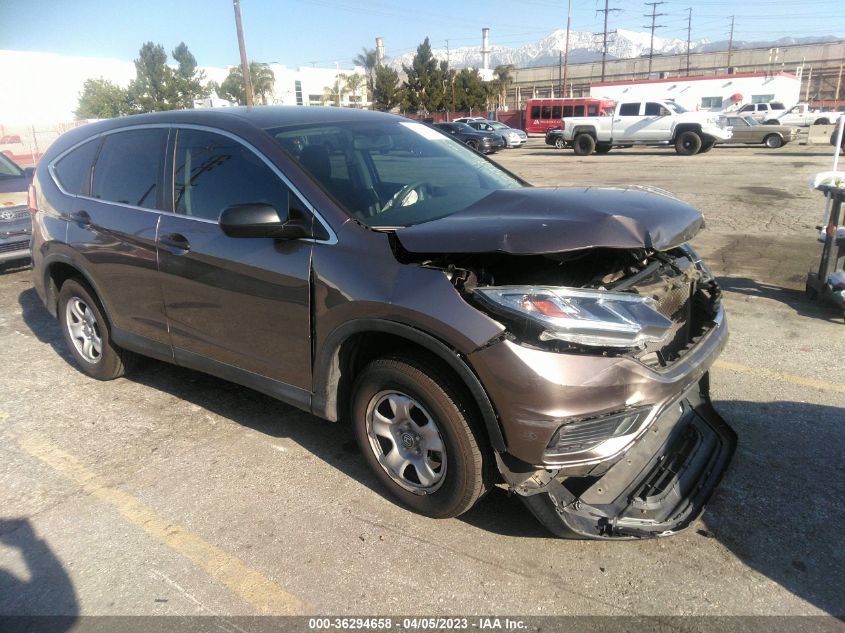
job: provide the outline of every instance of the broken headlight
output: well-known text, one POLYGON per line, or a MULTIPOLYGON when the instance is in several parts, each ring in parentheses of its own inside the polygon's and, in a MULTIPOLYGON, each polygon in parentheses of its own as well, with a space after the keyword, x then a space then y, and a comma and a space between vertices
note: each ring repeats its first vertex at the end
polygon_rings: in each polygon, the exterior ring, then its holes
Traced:
POLYGON ((502 309, 512 315, 527 318, 542 327, 541 340, 555 339, 581 345, 620 348, 638 347, 650 343, 663 343, 667 338, 673 325, 671 321, 658 312, 656 303, 652 298, 630 293, 587 290, 553 287, 499 286, 476 288, 478 295, 494 309, 502 309))

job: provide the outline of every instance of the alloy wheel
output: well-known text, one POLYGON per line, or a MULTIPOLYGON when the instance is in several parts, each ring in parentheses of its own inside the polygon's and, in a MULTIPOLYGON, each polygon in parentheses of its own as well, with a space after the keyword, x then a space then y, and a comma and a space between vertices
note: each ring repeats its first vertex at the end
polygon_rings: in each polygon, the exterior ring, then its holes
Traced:
POLYGON ((86 361, 93 364, 99 362, 102 356, 102 338, 99 324, 95 314, 84 300, 78 297, 73 297, 66 303, 66 322, 68 331, 75 348, 82 358, 86 361))

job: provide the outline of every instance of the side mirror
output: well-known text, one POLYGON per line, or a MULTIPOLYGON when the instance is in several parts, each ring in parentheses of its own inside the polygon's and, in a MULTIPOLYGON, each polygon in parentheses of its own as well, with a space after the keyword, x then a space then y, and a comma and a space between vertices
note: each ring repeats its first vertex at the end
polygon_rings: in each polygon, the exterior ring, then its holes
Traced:
POLYGON ((312 237, 309 227, 301 220, 291 219, 285 212, 284 216, 271 205, 260 203, 235 205, 225 208, 220 216, 219 223, 223 232, 230 237, 258 237, 282 239, 292 239, 312 237))

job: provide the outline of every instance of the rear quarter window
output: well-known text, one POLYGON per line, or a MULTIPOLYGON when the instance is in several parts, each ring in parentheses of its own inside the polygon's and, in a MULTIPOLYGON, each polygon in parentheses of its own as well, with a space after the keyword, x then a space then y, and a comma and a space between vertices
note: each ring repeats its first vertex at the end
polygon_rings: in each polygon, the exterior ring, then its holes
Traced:
POLYGON ((68 193, 74 195, 85 195, 89 193, 91 169, 101 143, 102 139, 97 138, 81 145, 64 156, 55 164, 54 171, 55 176, 62 188, 68 193))

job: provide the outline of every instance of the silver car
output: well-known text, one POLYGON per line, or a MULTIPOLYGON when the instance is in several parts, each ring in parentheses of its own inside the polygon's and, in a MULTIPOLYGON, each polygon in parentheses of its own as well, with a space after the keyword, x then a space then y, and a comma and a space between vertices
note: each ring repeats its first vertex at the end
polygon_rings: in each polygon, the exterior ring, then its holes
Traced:
POLYGON ((519 148, 527 142, 527 135, 524 131, 512 128, 498 121, 482 120, 468 120, 467 124, 480 131, 485 131, 499 134, 504 139, 506 148, 519 148))

